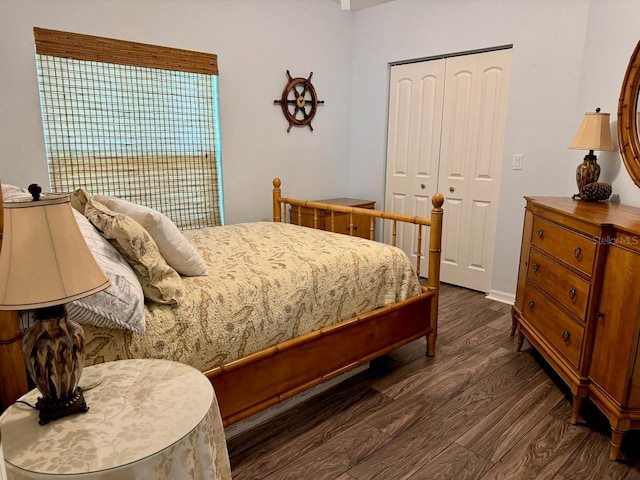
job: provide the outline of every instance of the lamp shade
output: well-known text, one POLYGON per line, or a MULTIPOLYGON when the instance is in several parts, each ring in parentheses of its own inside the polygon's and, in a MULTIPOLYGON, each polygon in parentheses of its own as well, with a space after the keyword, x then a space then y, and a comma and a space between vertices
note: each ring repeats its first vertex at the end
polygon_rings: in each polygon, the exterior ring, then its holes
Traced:
POLYGON ((56 306, 90 295, 108 287, 109 281, 93 257, 79 229, 71 209, 68 196, 62 196, 33 201, 9 203, 4 203, 4 236, 0 253, 0 310, 24 310, 56 306))
POLYGON ((573 141, 569 147, 570 149, 585 150, 614 151, 615 149, 612 142, 609 123, 610 113, 586 112, 579 129, 573 141))

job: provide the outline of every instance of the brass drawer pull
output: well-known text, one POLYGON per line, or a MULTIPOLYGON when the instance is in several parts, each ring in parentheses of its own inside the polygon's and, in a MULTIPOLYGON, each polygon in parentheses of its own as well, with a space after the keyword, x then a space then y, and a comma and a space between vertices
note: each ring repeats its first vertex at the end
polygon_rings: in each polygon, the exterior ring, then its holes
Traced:
POLYGON ((576 259, 579 259, 581 255, 581 249, 580 247, 576 247, 574 250, 573 254, 576 259))
POLYGON ((535 303, 533 300, 530 300, 528 304, 528 305, 531 311, 534 307, 535 303))
POLYGON ((544 235, 543 229, 539 229, 537 233, 539 239, 542 240, 544 235))
POLYGON ((565 343, 569 343, 568 342, 570 338, 570 332, 566 331, 562 333, 562 337, 565 343))
POLYGON ((598 313, 597 311, 595 315, 596 317, 597 318, 601 318, 605 316, 604 314, 598 311, 598 313))
POLYGON ((535 265, 534 263, 533 269, 534 273, 538 273, 538 271, 540 267, 540 266, 537 262, 535 265))
POLYGON ((569 298, 572 300, 574 300, 576 296, 576 292, 577 293, 575 288, 571 288, 569 291, 569 298))

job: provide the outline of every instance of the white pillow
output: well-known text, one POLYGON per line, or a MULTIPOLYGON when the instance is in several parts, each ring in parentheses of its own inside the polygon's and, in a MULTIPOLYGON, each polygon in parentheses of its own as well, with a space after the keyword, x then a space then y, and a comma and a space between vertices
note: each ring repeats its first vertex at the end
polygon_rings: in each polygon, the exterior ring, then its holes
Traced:
POLYGON ((8 201, 23 200, 28 201, 31 197, 31 196, 26 188, 22 188, 14 185, 2 183, 2 197, 3 201, 8 201))
POLYGON ((144 297, 142 288, 133 270, 122 256, 99 232, 84 215, 72 209, 81 232, 96 261, 111 282, 110 286, 99 292, 67 304, 67 310, 71 318, 81 323, 91 324, 101 327, 127 329, 139 334, 144 333, 146 327, 144 313, 144 297))
POLYGON ((95 195, 92 197, 116 213, 122 213, 132 218, 142 225, 156 243, 162 256, 169 265, 179 273, 186 276, 202 276, 208 274, 206 265, 198 252, 191 244, 172 221, 162 213, 147 207, 136 204, 120 198, 100 195, 95 195))

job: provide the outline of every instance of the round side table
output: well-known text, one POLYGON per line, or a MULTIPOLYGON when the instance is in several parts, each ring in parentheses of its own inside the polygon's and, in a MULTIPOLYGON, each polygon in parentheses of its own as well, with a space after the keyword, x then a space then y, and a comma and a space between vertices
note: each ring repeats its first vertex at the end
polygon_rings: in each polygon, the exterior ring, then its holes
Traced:
MULTIPOLYGON (((87 413, 74 414, 43 425, 38 425, 38 411, 18 402, 9 407, 0 418, 4 456, 9 480, 62 479, 138 480, 181 479, 231 479, 230 468, 224 432, 216 398, 210 382, 201 372, 187 365, 166 360, 145 359, 109 362, 84 368, 81 383, 89 409, 87 413)), ((34 405, 40 392, 33 390, 20 399, 34 405)))

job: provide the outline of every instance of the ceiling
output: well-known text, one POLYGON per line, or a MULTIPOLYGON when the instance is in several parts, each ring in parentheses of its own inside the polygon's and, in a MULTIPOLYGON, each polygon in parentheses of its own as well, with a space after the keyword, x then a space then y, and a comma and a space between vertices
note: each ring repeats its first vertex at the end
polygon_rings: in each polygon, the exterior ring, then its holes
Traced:
POLYGON ((385 3, 387 3, 394 0, 333 0, 341 4, 342 10, 348 10, 355 11, 364 9, 385 3))

